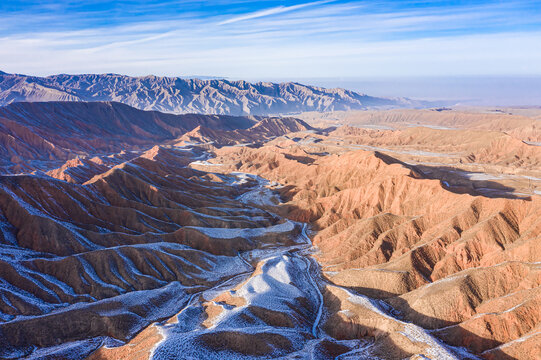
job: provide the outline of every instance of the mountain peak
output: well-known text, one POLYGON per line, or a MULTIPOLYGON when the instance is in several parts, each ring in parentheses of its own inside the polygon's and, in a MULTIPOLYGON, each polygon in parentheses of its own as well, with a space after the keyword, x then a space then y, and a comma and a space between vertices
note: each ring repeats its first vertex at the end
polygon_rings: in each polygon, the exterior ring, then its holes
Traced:
POLYGON ((63 74, 44 77, 13 75, 15 81, 0 84, 0 107, 12 102, 31 101, 117 101, 142 110, 153 110, 175 114, 188 113, 231 115, 273 115, 292 114, 309 111, 364 110, 374 108, 423 107, 421 102, 414 103, 408 100, 372 97, 343 89, 329 89, 292 82, 278 84, 266 82, 251 83, 244 80, 233 80, 208 78, 204 79, 188 79, 180 77, 163 77, 151 75, 136 77, 114 74, 82 74, 76 75, 63 74), (34 87, 39 88, 39 92, 25 90, 16 85, 18 77, 34 87))

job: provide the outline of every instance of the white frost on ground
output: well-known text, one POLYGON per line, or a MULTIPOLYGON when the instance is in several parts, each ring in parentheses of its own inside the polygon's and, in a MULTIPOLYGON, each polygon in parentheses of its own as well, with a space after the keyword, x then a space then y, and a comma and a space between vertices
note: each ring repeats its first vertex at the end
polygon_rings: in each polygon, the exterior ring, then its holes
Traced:
POLYGON ((234 185, 242 185, 247 183, 250 181, 254 181, 258 183, 254 188, 242 194, 236 199, 242 203, 260 206, 275 206, 279 204, 280 200, 272 190, 270 187, 279 188, 279 184, 275 182, 271 182, 256 175, 238 172, 231 173, 239 179, 231 184, 234 185))
POLYGON ((259 228, 218 228, 204 227, 186 226, 185 229, 194 229, 210 237, 214 238, 231 239, 240 237, 245 238, 258 237, 270 233, 284 233, 293 231, 295 227, 294 221, 286 220, 284 222, 271 226, 259 228))
POLYGON ((444 345, 438 340, 432 336, 423 328, 414 324, 401 321, 388 314, 385 309, 386 307, 378 301, 359 294, 355 294, 345 288, 341 288, 349 294, 348 300, 352 303, 360 305, 382 316, 386 317, 404 325, 404 329, 401 333, 411 341, 423 343, 427 345, 425 352, 429 355, 431 359, 446 360, 457 360, 463 358, 461 354, 467 354, 467 358, 475 359, 476 357, 468 353, 464 349, 452 347, 453 351, 449 349, 450 347, 444 345))
MULTIPOLYGON (((293 351, 301 351, 307 344, 307 334, 311 333, 312 323, 317 320, 314 312, 308 312, 305 318, 299 320, 299 313, 295 314, 294 309, 301 306, 295 299, 301 297, 306 299, 314 311, 319 306, 319 298, 311 284, 308 263, 302 256, 288 253, 283 253, 266 259, 260 267, 260 272, 246 280, 237 291, 231 291, 232 295, 245 299, 246 305, 236 307, 221 303, 212 303, 222 308, 221 313, 212 320, 212 325, 208 328, 201 327, 200 323, 192 320, 199 317, 203 309, 198 302, 184 309, 177 324, 164 326, 165 338, 156 349, 154 353, 154 359, 166 359, 175 354, 183 354, 183 359, 197 358, 214 359, 253 359, 261 357, 247 356, 224 350, 214 350, 201 344, 201 335, 212 333, 218 335, 222 332, 240 333, 256 335, 261 334, 275 334, 289 340, 293 351), (271 326, 249 312, 251 307, 267 309, 272 312, 280 312, 287 315, 294 323, 294 328, 271 326), (188 321, 188 315, 193 319, 188 321), (252 319, 247 322, 247 317, 252 319)), ((277 348, 272 353, 272 358, 282 356, 292 352, 277 348)), ((204 296, 207 301, 217 294, 213 292, 204 296)), ((229 285, 230 290, 235 284, 234 282, 229 285)), ((219 290, 227 292, 227 287, 219 290)))
POLYGON ((459 359, 456 355, 451 352, 437 340, 426 332, 426 330, 416 325, 409 323, 404 323, 404 331, 400 332, 410 340, 415 342, 419 342, 423 343, 427 345, 425 351, 432 359, 445 360, 457 360, 459 359))
MULTIPOLYGON (((52 309, 34 299, 38 306, 45 306, 43 317, 62 312, 74 312, 83 309, 105 316, 112 316, 128 313, 132 310, 145 308, 148 312, 131 327, 132 335, 153 323, 164 338, 152 349, 152 359, 260 359, 261 357, 244 355, 225 350, 213 349, 203 343, 203 336, 210 333, 219 336, 222 332, 259 336, 276 335, 291 345, 285 350, 272 343, 269 358, 284 356, 297 359, 318 359, 318 344, 329 337, 319 329, 323 311, 323 298, 318 285, 317 264, 306 255, 311 244, 304 225, 295 245, 288 247, 270 247, 257 249, 233 256, 216 256, 178 244, 164 243, 152 243, 111 247, 107 251, 116 251, 121 265, 133 279, 149 277, 123 252, 123 248, 135 248, 150 254, 152 250, 175 257, 177 264, 188 267, 186 277, 195 276, 215 286, 199 292, 176 281, 154 289, 129 292, 100 278, 86 254, 75 255, 87 280, 121 294, 107 299, 77 303, 52 309), (200 300, 211 301, 219 294, 226 292, 244 299, 244 305, 234 306, 218 302, 211 303, 220 307, 222 312, 211 320, 209 329, 201 325, 207 316, 200 300), (270 325, 250 310, 260 309, 271 314, 283 313, 292 323, 294 327, 270 325), (178 314, 176 323, 163 324, 154 322, 174 315, 178 314), (258 271, 254 272, 251 263, 259 263, 258 271), (197 265, 191 256, 198 257, 197 265), (147 306, 159 302, 160 306, 147 306)), ((264 220, 265 211, 256 207, 277 205, 279 200, 272 190, 280 185, 254 175, 243 173, 234 173, 225 178, 224 186, 249 186, 253 183, 253 187, 235 199, 243 207, 212 207, 226 213, 223 217, 191 212, 199 217, 227 221, 233 218, 264 220), (232 215, 227 213, 243 213, 243 215, 232 215)), ((285 219, 280 223, 265 227, 253 228, 217 228, 189 226, 184 228, 196 230, 210 237, 223 239, 252 238, 270 234, 298 234, 294 231, 298 223, 285 219)), ((102 345, 115 346, 122 344, 109 338, 98 338, 40 350, 33 355, 56 356, 82 354, 90 348, 102 345)), ((454 359, 450 352, 423 329, 411 324, 404 323, 404 335, 415 341, 425 342, 438 359, 454 359)), ((370 359, 366 347, 371 344, 365 340, 334 341, 353 349, 339 359, 370 359)), ((349 301, 359 304, 388 317, 385 307, 377 301, 350 292, 349 301)), ((73 296, 74 289, 50 276, 42 276, 42 281, 47 281, 73 296)), ((34 254, 20 253, 13 257, 13 251, 4 251, 0 257, 14 261, 34 254)), ((125 284, 130 282, 121 275, 116 262, 109 269, 112 275, 125 284)), ((35 212, 38 216, 47 216, 11 193, 27 211, 35 212)), ((203 154, 193 165, 221 165, 208 163, 208 154, 203 154)), ((18 291, 19 296, 27 296, 19 289, 10 288, 11 284, 1 284, 9 291, 18 291)), ((36 281, 35 273, 25 270, 21 274, 36 281)), ((61 224, 77 234, 75 226, 67 223, 61 224)), ((172 274, 171 270, 156 256, 156 261, 172 274)), ((149 260, 148 254, 145 263, 156 270, 149 260)), ((105 251, 94 247, 90 252, 105 251)), ((344 309, 345 316, 352 315, 344 309)))
POLYGON ((199 160, 197 161, 192 162, 188 165, 192 166, 190 165, 208 166, 221 166, 224 164, 215 163, 211 163, 206 160, 200 161, 202 160, 199 160))

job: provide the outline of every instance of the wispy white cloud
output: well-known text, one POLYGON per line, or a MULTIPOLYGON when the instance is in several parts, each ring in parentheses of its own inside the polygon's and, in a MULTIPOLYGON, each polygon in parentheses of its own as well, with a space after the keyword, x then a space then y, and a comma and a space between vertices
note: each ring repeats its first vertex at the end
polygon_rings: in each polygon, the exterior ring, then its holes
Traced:
POLYGON ((329 3, 334 0, 326 0, 324 1, 319 1, 289 6, 280 6, 254 12, 235 17, 218 23, 218 25, 223 25, 254 19, 280 14, 297 10, 305 8, 310 6, 314 6, 329 3))
MULTIPOLYGON (((541 51, 535 44, 541 43, 541 28, 515 28, 511 25, 536 22, 535 17, 528 17, 513 3, 473 6, 384 11, 370 6, 370 2, 317 1, 296 5, 270 8, 233 17, 221 14, 205 17, 183 15, 158 21, 135 22, 113 26, 107 25, 88 27, 76 30, 56 30, 44 31, 45 26, 21 33, 2 33, 0 24, 0 69, 5 71, 43 75, 61 72, 113 72, 140 75, 151 73, 162 75, 179 75, 192 74, 225 76, 237 78, 360 76, 486 74, 541 74, 541 51)), ((62 21, 62 15, 57 18, 47 21, 62 21)), ((18 21, 14 16, 9 21, 18 21)))

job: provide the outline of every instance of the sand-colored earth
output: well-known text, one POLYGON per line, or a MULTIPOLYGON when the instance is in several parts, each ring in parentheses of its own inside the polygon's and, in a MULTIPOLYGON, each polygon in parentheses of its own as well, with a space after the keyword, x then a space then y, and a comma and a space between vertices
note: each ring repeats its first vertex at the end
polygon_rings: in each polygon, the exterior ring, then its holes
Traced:
MULTIPOLYGON (((191 125, 177 131, 157 114, 144 132, 130 122, 127 110, 114 104, 102 104, 91 110, 124 118, 123 129, 132 129, 121 141, 108 135, 106 123, 84 128, 83 113, 69 149, 61 145, 62 136, 42 133, 36 138, 30 119, 44 122, 48 117, 19 119, 20 113, 0 122, 11 131, 6 138, 15 157, 3 156, 9 174, 0 175, 0 281, 0 358, 39 357, 109 359, 185 358, 226 359, 250 358, 435 359, 532 359, 540 356, 541 296, 541 153, 536 112, 484 113, 478 110, 414 110, 300 115, 307 123, 292 118, 234 119, 236 125, 228 129, 227 119, 218 117, 189 118, 191 125), (93 151, 83 140, 96 132, 93 151)), ((137 113, 136 123, 149 115, 137 113)), ((36 113, 34 103, 26 110, 36 113)))

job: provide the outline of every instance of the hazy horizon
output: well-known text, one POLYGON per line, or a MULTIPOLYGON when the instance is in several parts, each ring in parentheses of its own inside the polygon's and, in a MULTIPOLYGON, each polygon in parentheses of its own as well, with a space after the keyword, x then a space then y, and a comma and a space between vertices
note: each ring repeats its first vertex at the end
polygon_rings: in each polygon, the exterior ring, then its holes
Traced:
MULTIPOLYGON (((448 105, 481 106, 541 106, 541 75, 527 76, 435 76, 413 77, 402 76, 392 77, 302 77, 280 78, 237 78, 208 74, 210 75, 177 75, 171 77, 208 79, 245 80, 253 83, 261 81, 278 83, 285 82, 297 82, 302 84, 330 88, 341 88, 378 97, 403 97, 416 100, 439 101, 448 105)), ((95 74, 106 74, 104 73, 81 72, 68 75, 95 74)), ((160 76, 151 73, 145 74, 126 75, 129 76, 160 76)), ((17 74, 31 76, 40 76, 23 72, 17 74)), ((58 74, 47 74, 46 76, 58 74)), ((1 71, 10 72, 0 69, 1 71)))
POLYGON ((304 84, 315 85, 328 88, 339 87, 373 96, 390 97, 405 97, 418 100, 441 101, 455 102, 461 105, 484 106, 541 106, 541 76, 471 76, 441 77, 433 76, 431 77, 421 77, 343 78, 302 78, 295 80, 304 84))

